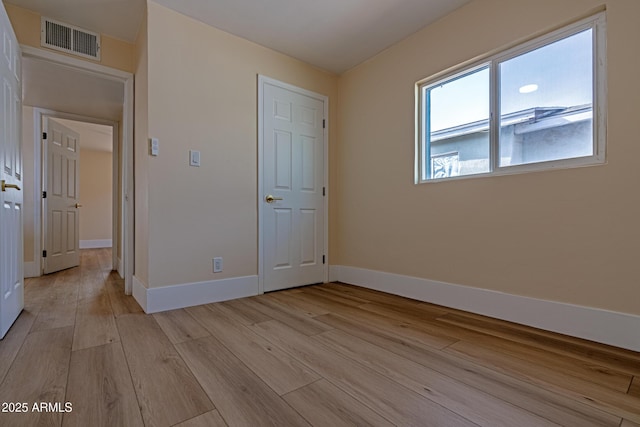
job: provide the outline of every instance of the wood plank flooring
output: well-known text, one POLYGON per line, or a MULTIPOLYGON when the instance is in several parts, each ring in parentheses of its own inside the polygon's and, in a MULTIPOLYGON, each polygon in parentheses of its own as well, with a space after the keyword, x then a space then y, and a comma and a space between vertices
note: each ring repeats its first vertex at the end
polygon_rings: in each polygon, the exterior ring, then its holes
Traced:
POLYGON ((132 297, 123 295, 123 280, 110 271, 111 251, 107 249, 82 250, 80 267, 25 281, 25 309, 0 345, 0 426, 178 426, 182 427, 263 426, 585 426, 640 427, 640 353, 633 352, 348 285, 336 283, 298 288, 244 299, 146 315, 132 297), (10 403, 27 403, 27 413, 6 412, 10 403), (65 412, 67 401, 73 409, 65 412))

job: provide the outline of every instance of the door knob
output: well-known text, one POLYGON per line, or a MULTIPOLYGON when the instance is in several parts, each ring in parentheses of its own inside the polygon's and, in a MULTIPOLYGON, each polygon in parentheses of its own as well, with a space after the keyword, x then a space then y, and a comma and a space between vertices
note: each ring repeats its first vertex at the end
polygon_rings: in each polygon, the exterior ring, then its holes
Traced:
POLYGON ((1 191, 5 193, 6 189, 15 189, 19 191, 21 190, 19 186, 14 184, 6 184, 4 179, 0 181, 1 191))
POLYGON ((267 203, 273 203, 274 201, 283 200, 283 198, 275 197, 269 194, 269 195, 266 196, 265 199, 267 203))
POLYGON ((83 206, 82 205, 78 203, 76 203, 75 206, 75 208, 79 208, 83 206))

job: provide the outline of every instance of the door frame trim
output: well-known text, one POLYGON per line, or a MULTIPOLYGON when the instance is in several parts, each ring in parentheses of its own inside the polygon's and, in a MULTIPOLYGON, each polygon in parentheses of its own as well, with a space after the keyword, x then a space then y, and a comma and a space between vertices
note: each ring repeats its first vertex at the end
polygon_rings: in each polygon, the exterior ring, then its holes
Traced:
MULTIPOLYGON (((38 244, 34 245, 34 255, 39 263, 39 274, 44 275, 44 262, 41 249, 46 249, 47 227, 47 215, 44 214, 48 201, 41 197, 42 189, 46 187, 48 177, 47 148, 42 135, 45 131, 49 133, 48 127, 45 122, 48 118, 58 118, 108 126, 112 128, 112 216, 112 248, 117 248, 119 241, 123 241, 117 232, 120 219, 118 211, 118 198, 119 124, 115 121, 61 112, 42 108, 34 107, 34 133, 37 143, 34 150, 34 156, 36 176, 38 180, 35 184, 34 199, 35 213, 34 220, 40 222, 39 249, 38 244)), ((118 268, 117 257, 117 250, 112 250, 112 266, 114 270, 118 268)), ((80 151, 78 151, 78 159, 80 156, 80 151)))
MULTIPOLYGON (((75 70, 124 83, 124 94, 123 111, 121 127, 122 143, 121 161, 122 166, 120 174, 122 183, 120 196, 122 200, 121 210, 117 215, 122 224, 119 238, 121 242, 123 273, 125 281, 125 294, 131 295, 133 278, 134 262, 134 186, 133 179, 134 163, 133 148, 134 144, 133 135, 134 124, 133 120, 134 102, 134 77, 133 73, 128 72, 25 45, 21 45, 22 56, 35 58, 66 66, 75 70)), ((36 271, 42 272, 42 251, 41 228, 42 207, 40 201, 42 188, 41 171, 41 152, 34 153, 36 163, 35 172, 35 194, 38 198, 34 208, 34 216, 35 226, 36 238, 34 244, 36 271)), ((41 132, 34 134, 37 142, 36 149, 40 150, 41 132)), ((34 118, 36 127, 41 127, 41 118, 34 118)), ((114 175, 118 175, 117 169, 114 175)))
POLYGON ((328 219, 329 212, 328 208, 329 192, 329 97, 262 75, 258 74, 257 78, 258 90, 258 163, 257 167, 258 189, 257 199, 258 213, 258 274, 259 294, 264 293, 264 211, 263 203, 264 189, 263 177, 264 167, 264 109, 263 105, 265 84, 269 84, 322 101, 324 109, 323 113, 325 122, 323 141, 324 149, 323 173, 324 177, 323 184, 326 190, 323 198, 324 214, 324 247, 325 263, 323 267, 325 283, 329 281, 329 223, 328 219))

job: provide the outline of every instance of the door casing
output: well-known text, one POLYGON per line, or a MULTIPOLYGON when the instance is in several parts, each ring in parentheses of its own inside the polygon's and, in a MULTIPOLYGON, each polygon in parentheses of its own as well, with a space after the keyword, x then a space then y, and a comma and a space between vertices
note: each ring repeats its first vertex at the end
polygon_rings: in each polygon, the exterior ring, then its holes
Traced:
POLYGON ((264 110, 263 106, 264 96, 264 85, 269 84, 275 86, 307 96, 321 100, 324 106, 325 128, 323 144, 324 148, 324 169, 323 174, 324 178, 325 196, 323 199, 324 208, 324 253, 325 257, 324 270, 324 282, 329 282, 329 262, 330 258, 329 249, 328 215, 329 185, 329 109, 328 105, 329 101, 328 97, 263 75, 258 75, 258 192, 257 196, 258 216, 258 271, 259 293, 264 293, 264 245, 265 241, 264 236, 264 184, 263 180, 264 166, 264 110))
MULTIPOLYGON (((37 247, 33 250, 36 250, 39 257, 36 258, 39 264, 40 274, 44 274, 44 263, 42 260, 40 248, 44 249, 45 245, 46 231, 44 217, 44 202, 41 197, 42 191, 46 182, 46 176, 43 172, 45 169, 46 153, 42 136, 44 129, 44 124, 47 118, 58 118, 97 124, 109 126, 113 128, 112 137, 113 151, 112 155, 113 161, 113 181, 112 188, 114 221, 112 225, 112 233, 113 247, 116 248, 121 237, 117 232, 120 218, 120 212, 117 212, 118 172, 118 123, 113 121, 100 119, 55 111, 41 108, 34 108, 34 134, 38 139, 34 156, 37 162, 36 172, 37 174, 35 197, 37 201, 37 209, 39 213, 36 217, 37 224, 40 231, 36 233, 37 247)), ((117 251, 114 251, 113 267, 117 270, 117 251)))

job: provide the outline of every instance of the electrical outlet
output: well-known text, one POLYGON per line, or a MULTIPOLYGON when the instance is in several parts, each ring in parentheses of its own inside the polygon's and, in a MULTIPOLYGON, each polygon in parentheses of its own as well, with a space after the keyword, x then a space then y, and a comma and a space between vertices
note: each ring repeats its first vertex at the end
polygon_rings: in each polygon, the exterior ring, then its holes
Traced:
POLYGON ((213 260, 213 272, 215 273, 222 272, 223 268, 223 258, 221 257, 215 257, 213 260))

